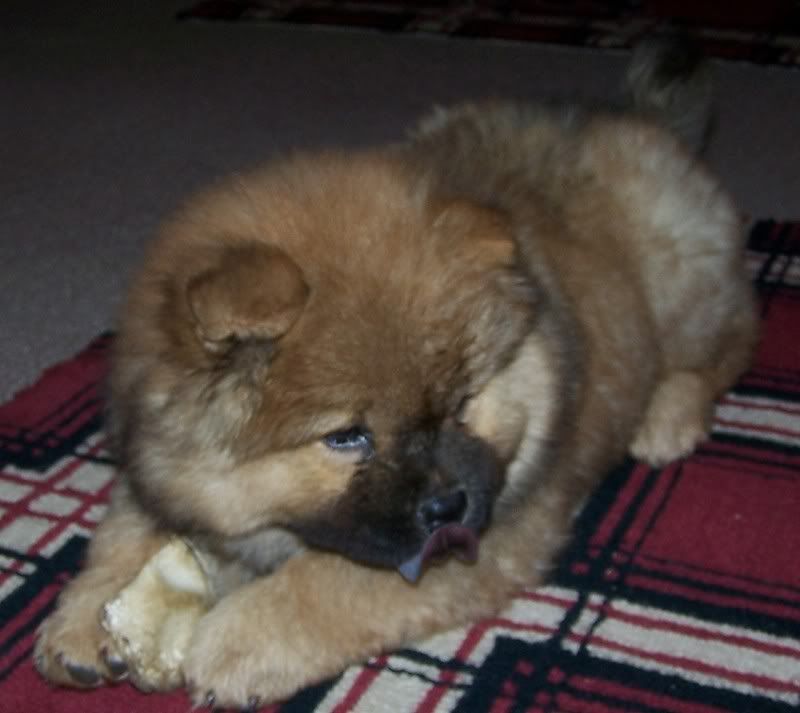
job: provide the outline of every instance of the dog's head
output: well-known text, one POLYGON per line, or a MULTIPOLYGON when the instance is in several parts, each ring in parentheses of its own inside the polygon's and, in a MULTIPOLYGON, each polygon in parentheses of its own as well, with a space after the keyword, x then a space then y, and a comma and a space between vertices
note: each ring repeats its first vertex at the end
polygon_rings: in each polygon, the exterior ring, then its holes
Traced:
POLYGON ((138 496, 172 528, 234 537, 276 526, 292 531, 306 542, 373 565, 397 567, 414 580, 426 558, 452 550, 473 559, 479 535, 489 525, 496 499, 511 488, 508 469, 552 421, 550 359, 536 336, 541 297, 528 276, 521 274, 511 228, 492 209, 432 196, 392 160, 368 156, 353 161, 335 157, 296 161, 201 199, 170 226, 152 252, 131 296, 117 352, 113 402, 123 463, 138 496), (540 398, 533 416, 523 400, 540 398))

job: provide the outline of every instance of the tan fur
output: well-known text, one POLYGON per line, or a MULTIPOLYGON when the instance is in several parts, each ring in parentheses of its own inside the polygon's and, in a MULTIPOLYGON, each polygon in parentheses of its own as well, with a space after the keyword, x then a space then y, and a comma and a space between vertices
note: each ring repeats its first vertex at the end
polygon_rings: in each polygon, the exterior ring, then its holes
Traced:
MULTIPOLYGON (((112 678, 99 653, 108 643, 97 623, 97 610, 131 580, 161 539, 156 525, 197 537, 209 550, 265 573, 244 584, 218 584, 224 594, 197 625, 183 666, 186 683, 195 699, 232 707, 275 700, 376 654, 499 610, 520 587, 535 586, 568 534, 573 512, 608 468, 628 452, 656 464, 688 454, 708 433, 712 402, 746 367, 755 338, 753 299, 742 265, 740 218, 714 177, 672 137, 652 124, 626 117, 555 115, 511 105, 465 106, 430 117, 407 145, 361 153, 297 157, 225 184, 193 201, 162 231, 132 289, 116 349, 112 407, 124 464, 120 488, 132 488, 97 532, 86 571, 65 591, 60 608, 43 627, 36 647, 40 671, 55 683, 80 684, 68 667, 82 667, 112 678), (304 545, 292 528, 346 506, 357 520, 360 499, 349 501, 363 464, 353 453, 330 451, 323 436, 359 423, 370 426, 377 460, 394 474, 394 454, 407 435, 431 421, 486 445, 502 466, 490 525, 481 537, 479 560, 471 567, 452 558, 428 569, 416 586, 405 583, 396 572, 304 545)), ((444 474, 433 472, 429 483, 439 486, 444 474)))

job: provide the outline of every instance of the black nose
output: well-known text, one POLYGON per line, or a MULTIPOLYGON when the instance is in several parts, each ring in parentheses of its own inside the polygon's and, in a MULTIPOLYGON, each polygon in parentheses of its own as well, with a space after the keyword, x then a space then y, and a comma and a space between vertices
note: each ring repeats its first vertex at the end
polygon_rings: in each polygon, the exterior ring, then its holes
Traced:
POLYGON ((467 498, 464 490, 458 490, 429 496, 422 500, 418 506, 417 513, 420 523, 431 532, 441 526, 449 523, 460 522, 465 512, 467 505, 467 498))

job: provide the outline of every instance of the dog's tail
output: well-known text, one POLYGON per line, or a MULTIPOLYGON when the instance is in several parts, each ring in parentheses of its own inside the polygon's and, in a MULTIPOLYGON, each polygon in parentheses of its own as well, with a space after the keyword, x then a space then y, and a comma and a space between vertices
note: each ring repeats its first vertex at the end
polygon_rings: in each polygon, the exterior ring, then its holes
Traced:
POLYGON ((660 122, 677 135, 696 152, 702 152, 708 141, 714 120, 712 71, 710 65, 698 48, 687 37, 675 35, 649 37, 636 47, 626 75, 625 87, 626 99, 633 109, 660 122))

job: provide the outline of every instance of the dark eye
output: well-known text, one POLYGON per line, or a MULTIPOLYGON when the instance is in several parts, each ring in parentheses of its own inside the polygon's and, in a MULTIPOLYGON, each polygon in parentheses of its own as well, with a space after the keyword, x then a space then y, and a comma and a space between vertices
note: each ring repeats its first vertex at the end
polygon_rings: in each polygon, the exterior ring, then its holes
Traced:
POLYGON ((328 448, 338 451, 357 451, 361 453, 363 457, 367 457, 373 453, 373 441, 372 434, 365 428, 356 426, 346 429, 330 433, 323 438, 323 442, 328 448))

